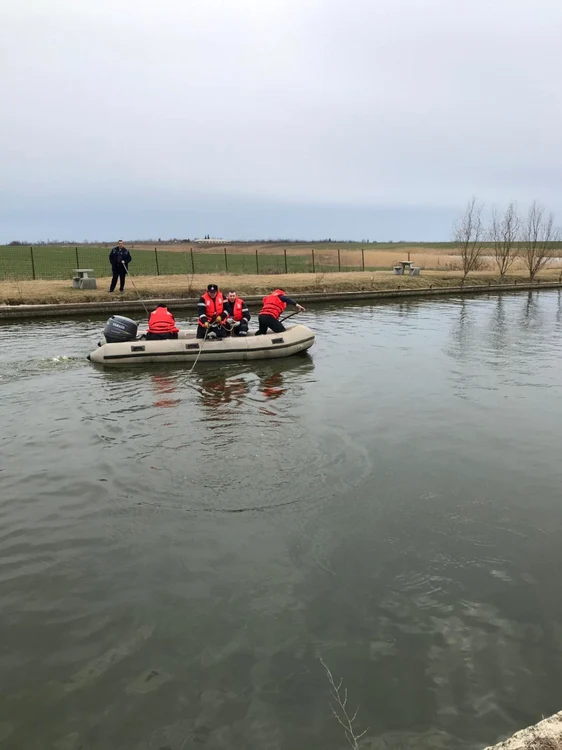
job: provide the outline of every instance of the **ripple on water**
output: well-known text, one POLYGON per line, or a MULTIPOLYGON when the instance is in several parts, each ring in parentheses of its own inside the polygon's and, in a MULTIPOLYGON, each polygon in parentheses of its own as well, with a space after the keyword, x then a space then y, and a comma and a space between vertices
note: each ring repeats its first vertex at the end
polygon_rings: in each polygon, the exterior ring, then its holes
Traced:
POLYGON ((0 715, 0 741, 17 748, 37 744, 28 716, 40 715, 45 747, 74 748, 110 737, 123 749, 205 742, 221 746, 298 746, 287 737, 312 736, 327 747, 337 731, 316 680, 318 644, 340 650, 342 673, 365 719, 375 710, 378 722, 365 746, 472 747, 476 739, 491 739, 519 720, 518 705, 538 714, 555 693, 560 676, 556 661, 543 658, 561 645, 560 612, 552 592, 557 568, 559 404, 561 316, 547 292, 537 308, 522 298, 391 303, 308 313, 318 336, 310 357, 282 362, 196 368, 192 375, 177 367, 101 370, 82 360, 95 344, 104 322, 74 321, 3 328, 5 346, 0 351, 2 450, 0 505, 0 670, 9 686, 7 722, 0 715), (310 716, 325 716, 311 728, 310 716))

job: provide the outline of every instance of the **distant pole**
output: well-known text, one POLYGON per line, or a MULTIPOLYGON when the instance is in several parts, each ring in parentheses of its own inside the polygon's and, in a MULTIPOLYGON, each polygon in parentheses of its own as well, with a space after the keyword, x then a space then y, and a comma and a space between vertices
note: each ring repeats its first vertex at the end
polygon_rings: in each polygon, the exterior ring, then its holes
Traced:
POLYGON ((30 248, 31 265, 32 269, 32 277, 34 281, 36 278, 34 260, 33 249, 31 246, 30 248))
POLYGON ((314 248, 311 249, 312 259, 312 272, 315 273, 315 259, 314 248))
POLYGON ((225 268, 225 272, 228 273, 228 267, 227 254, 227 250, 225 246, 224 249, 224 254, 225 268))
POLYGON ((287 259, 287 250, 288 249, 284 248, 284 260, 285 274, 289 273, 288 272, 287 259))
POLYGON ((338 255, 338 271, 341 271, 341 260, 340 253, 340 249, 339 247, 337 251, 338 255))
POLYGON ((190 250, 191 260, 192 269, 192 273, 193 275, 195 274, 194 259, 193 249, 191 246, 190 250))
POLYGON ((155 259, 157 275, 159 276, 160 274, 159 269, 158 256, 157 249, 155 246, 154 250, 155 254, 155 259))
POLYGON ((362 270, 364 273, 365 269, 365 260, 364 249, 363 247, 361 252, 362 254, 362 270))
POLYGON ((259 270, 258 255, 258 251, 257 247, 255 252, 256 266, 256 274, 259 274, 259 270))
POLYGON ((407 258, 409 262, 410 260, 410 252, 408 252, 408 258, 407 258))
POLYGON ((76 263, 76 267, 77 269, 80 268, 78 251, 78 247, 75 247, 76 263))

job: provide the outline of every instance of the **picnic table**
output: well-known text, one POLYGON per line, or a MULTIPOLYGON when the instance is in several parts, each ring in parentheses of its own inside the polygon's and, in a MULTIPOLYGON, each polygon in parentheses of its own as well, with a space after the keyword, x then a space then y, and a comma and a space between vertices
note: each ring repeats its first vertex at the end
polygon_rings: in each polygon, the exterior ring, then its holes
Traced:
POLYGON ((79 268, 74 270, 74 275, 72 283, 73 288, 84 289, 96 289, 97 287, 94 269, 90 268, 79 268))
POLYGON ((394 266, 394 273, 397 275, 403 275, 406 271, 407 268, 410 275, 419 275, 420 271, 420 268, 415 266, 413 261, 407 260, 409 261, 398 261, 398 265, 394 266))

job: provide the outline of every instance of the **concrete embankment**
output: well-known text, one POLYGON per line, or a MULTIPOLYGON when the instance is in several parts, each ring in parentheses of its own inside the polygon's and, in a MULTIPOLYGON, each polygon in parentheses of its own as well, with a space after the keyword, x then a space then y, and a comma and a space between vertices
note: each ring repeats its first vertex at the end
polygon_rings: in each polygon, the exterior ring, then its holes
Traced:
MULTIPOLYGON (((415 298, 467 295, 506 293, 552 289, 562 289, 562 282, 544 282, 536 283, 522 282, 506 284, 486 284, 406 289, 370 290, 338 292, 323 291, 319 292, 302 292, 298 294, 298 301, 304 304, 363 301, 374 301, 388 299, 415 298)), ((143 303, 138 299, 76 303, 0 305, 0 320, 29 318, 92 315, 105 313, 110 314, 125 314, 129 312, 144 311, 143 303)), ((166 299, 166 303, 173 311, 188 309, 194 311, 199 297, 166 299)), ((250 306, 254 308, 259 306, 263 295, 248 295, 244 297, 250 306)), ((155 306, 162 298, 147 299, 143 300, 148 309, 155 306)))
POLYGON ((562 711, 543 720, 535 725, 526 728, 516 733, 509 738, 495 745, 485 748, 485 750, 562 750, 562 711))

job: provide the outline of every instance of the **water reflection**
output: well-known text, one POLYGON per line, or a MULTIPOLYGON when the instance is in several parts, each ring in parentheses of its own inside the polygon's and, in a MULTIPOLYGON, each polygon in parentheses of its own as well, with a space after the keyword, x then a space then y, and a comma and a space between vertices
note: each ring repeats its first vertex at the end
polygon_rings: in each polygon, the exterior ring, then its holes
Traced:
POLYGON ((457 314, 455 324, 452 326, 450 335, 451 341, 449 352, 452 356, 461 361, 470 359, 470 352, 474 338, 475 322, 475 312, 473 306, 471 306, 471 301, 461 298, 457 304, 457 314))
POLYGON ((178 381, 178 376, 158 374, 153 374, 151 378, 153 388, 158 398, 153 402, 155 407, 164 408, 171 408, 181 404, 181 398, 169 398, 168 396, 177 393, 178 381))
POLYGON ((492 351, 496 354, 497 359, 491 361, 492 365, 496 366, 500 365, 509 345, 508 329, 507 322, 505 297, 501 294, 497 299, 492 311, 488 328, 488 342, 492 351))
POLYGON ((557 294, 556 317, 556 330, 559 332, 562 326, 562 294, 559 290, 557 294))
POLYGON ((283 386, 284 380, 282 372, 278 372, 260 379, 260 385, 259 389, 266 399, 277 399, 287 392, 287 388, 283 386))
POLYGON ((236 406, 240 404, 244 396, 249 393, 249 385, 246 379, 241 376, 232 378, 220 372, 221 371, 198 378, 198 390, 201 397, 200 402, 202 406, 214 412, 218 411, 220 407, 232 404, 236 406))
POLYGON ((529 291, 522 309, 521 322, 522 327, 529 332, 539 332, 542 324, 542 316, 539 301, 540 292, 529 291))
POLYGON ((247 363, 224 365, 219 370, 215 364, 212 369, 206 368, 195 374, 194 382, 201 396, 201 404, 208 409, 216 411, 226 406, 240 407, 251 404, 259 406, 266 401, 279 399, 290 389, 293 400, 299 391, 299 384, 303 385, 310 381, 310 376, 314 370, 314 361, 310 354, 304 353, 291 358, 267 361, 257 361, 251 364, 247 363))

